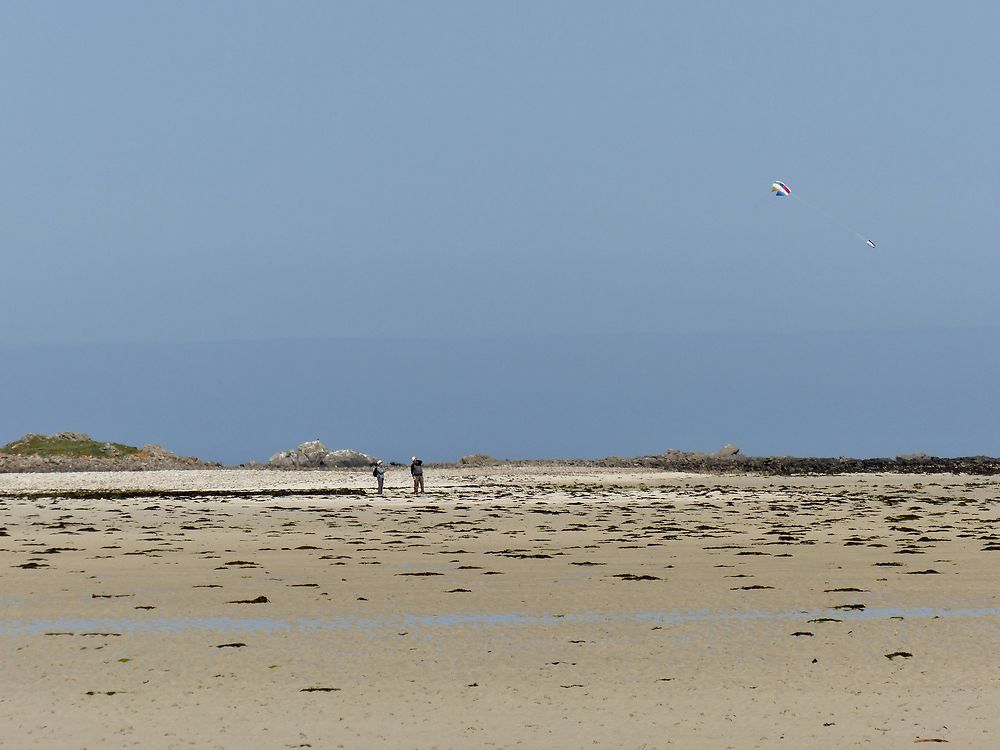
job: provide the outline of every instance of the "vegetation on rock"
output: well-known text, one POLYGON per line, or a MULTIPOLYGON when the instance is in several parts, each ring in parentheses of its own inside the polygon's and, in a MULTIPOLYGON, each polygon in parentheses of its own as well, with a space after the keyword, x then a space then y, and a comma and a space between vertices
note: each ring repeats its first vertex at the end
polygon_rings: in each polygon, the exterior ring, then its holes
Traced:
POLYGON ((64 457, 73 458, 117 458, 141 453, 139 448, 119 443, 99 442, 82 433, 63 432, 53 436, 33 434, 29 434, 0 448, 0 453, 19 456, 64 457))
POLYGON ((157 445, 132 446, 120 443, 96 441, 86 434, 73 432, 62 432, 55 435, 28 434, 0 448, 0 473, 20 472, 75 471, 135 471, 165 469, 186 469, 218 467, 218 463, 206 462, 194 457, 181 457, 157 445))

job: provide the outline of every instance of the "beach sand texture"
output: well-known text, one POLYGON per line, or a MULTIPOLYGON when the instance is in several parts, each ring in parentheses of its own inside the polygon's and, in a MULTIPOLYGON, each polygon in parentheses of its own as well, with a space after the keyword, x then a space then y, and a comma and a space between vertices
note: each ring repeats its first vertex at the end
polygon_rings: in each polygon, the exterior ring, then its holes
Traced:
POLYGON ((733 748, 907 748, 922 744, 981 749, 1000 743, 1000 505, 1000 479, 990 477, 873 475, 806 477, 698 476, 645 471, 499 466, 473 469, 428 469, 426 496, 412 497, 405 468, 387 472, 387 497, 375 497, 369 472, 208 471, 0 476, 0 746, 14 748, 733 748))

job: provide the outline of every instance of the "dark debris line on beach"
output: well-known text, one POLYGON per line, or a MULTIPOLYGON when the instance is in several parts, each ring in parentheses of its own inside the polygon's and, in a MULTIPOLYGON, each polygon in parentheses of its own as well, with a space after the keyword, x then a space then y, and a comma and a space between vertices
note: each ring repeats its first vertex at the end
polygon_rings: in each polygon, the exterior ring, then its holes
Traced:
POLYGON ((345 496, 362 496, 368 493, 363 489, 357 488, 334 487, 334 488, 274 488, 247 490, 227 489, 208 489, 192 490, 161 488, 155 489, 144 488, 130 489, 80 489, 29 491, 0 491, 0 498, 26 499, 51 498, 82 500, 120 500, 142 498, 174 498, 181 499, 190 498, 221 497, 243 499, 253 499, 261 497, 275 497, 298 496, 304 497, 345 496))

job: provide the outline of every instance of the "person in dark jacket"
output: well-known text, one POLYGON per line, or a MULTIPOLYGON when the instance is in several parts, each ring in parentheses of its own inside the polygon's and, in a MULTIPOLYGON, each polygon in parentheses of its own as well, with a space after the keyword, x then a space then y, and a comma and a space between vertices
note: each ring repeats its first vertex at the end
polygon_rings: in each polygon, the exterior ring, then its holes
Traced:
POLYGON ((411 463, 410 467, 414 485, 414 494, 420 493, 424 493, 424 480, 422 464, 421 460, 414 456, 411 463))
POLYGON ((373 473, 374 477, 377 479, 377 494, 382 495, 385 475, 385 468, 382 460, 378 460, 374 468, 373 473))

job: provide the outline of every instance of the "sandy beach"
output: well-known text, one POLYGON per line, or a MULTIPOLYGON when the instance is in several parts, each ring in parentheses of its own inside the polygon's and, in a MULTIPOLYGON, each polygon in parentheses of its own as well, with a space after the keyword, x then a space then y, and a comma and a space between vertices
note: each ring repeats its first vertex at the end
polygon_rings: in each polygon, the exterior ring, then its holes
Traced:
POLYGON ((501 466, 428 470, 426 495, 409 494, 407 469, 389 469, 386 496, 375 496, 369 472, 215 471, 0 475, 0 639, 4 668, 0 683, 0 746, 14 748, 632 748, 902 748, 924 743, 989 748, 1000 732, 999 478, 949 475, 856 475, 813 477, 708 476, 633 470, 501 466))

